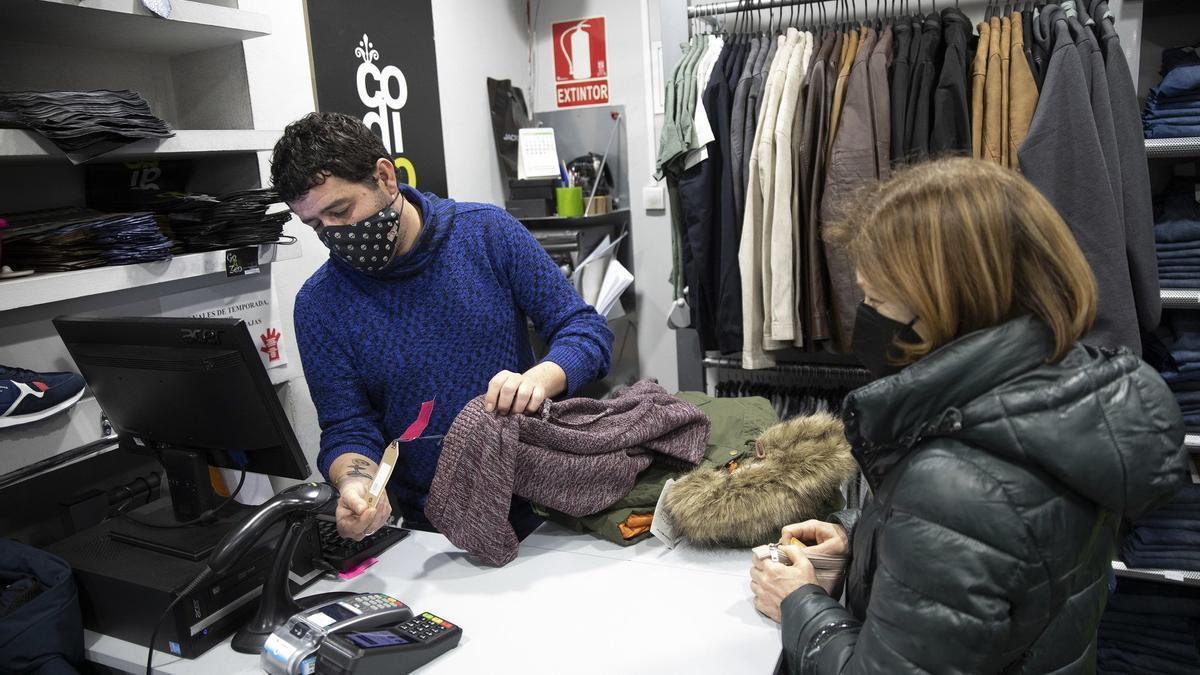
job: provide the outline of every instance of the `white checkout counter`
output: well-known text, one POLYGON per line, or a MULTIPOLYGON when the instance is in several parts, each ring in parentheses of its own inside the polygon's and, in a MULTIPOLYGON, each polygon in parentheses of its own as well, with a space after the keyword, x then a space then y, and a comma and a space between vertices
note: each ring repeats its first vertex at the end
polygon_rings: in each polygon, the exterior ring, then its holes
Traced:
MULTIPOLYGON (((627 548, 547 522, 521 543, 518 558, 500 569, 479 565, 439 534, 416 532, 384 553, 376 564, 351 581, 320 580, 302 594, 342 591, 387 593, 408 604, 415 613, 431 611, 464 629, 460 645, 422 668, 418 673, 480 675, 516 673, 659 675, 670 673, 769 674, 780 652, 779 626, 755 611, 749 584, 750 551, 699 550, 684 543, 672 550, 652 539, 627 548)), ((259 657, 233 652, 227 640, 196 659, 187 660, 156 651, 154 672, 229 675, 260 673, 259 657)), ((144 673, 146 648, 86 630, 86 659, 122 671, 144 673)))

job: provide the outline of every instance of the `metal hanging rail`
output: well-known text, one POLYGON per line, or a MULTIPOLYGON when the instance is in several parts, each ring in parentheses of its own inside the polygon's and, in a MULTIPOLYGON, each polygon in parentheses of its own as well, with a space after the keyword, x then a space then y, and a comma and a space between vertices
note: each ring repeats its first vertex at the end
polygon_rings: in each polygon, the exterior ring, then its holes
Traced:
POLYGON ((1145 139, 1146 155, 1150 158, 1200 158, 1200 137, 1186 138, 1145 139))
POLYGON ((1160 296, 1163 307, 1170 308, 1196 309, 1200 308, 1200 289, 1175 289, 1160 289, 1160 296))
MULTIPOLYGON (((813 377, 832 379, 849 382, 867 382, 874 379, 870 372, 864 368, 853 366, 822 365, 793 363, 780 363, 772 367, 743 371, 747 374, 760 373, 782 373, 797 374, 813 377)), ((733 369, 738 370, 742 368, 740 359, 723 357, 707 357, 702 360, 702 365, 707 368, 733 369)))
POLYGON ((687 11, 688 18, 698 18, 735 13, 739 11, 753 11, 795 6, 809 4, 819 4, 830 0, 745 0, 740 2, 735 0, 733 1, 708 3, 688 6, 687 11))

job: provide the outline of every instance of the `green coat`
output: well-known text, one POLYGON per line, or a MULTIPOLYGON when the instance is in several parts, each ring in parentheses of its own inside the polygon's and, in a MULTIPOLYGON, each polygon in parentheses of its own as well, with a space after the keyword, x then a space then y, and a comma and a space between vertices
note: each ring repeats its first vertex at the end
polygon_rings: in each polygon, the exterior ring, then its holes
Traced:
MULTIPOLYGON (((710 420, 710 434, 704 457, 700 466, 710 468, 726 465, 754 452, 754 442, 766 429, 779 421, 773 407, 767 399, 760 397, 728 398, 714 398, 698 392, 680 392, 677 397, 698 407, 710 420)), ((535 508, 542 515, 581 532, 590 532, 600 537, 622 545, 630 545, 650 536, 648 532, 628 540, 623 538, 618 525, 626 520, 631 514, 652 513, 667 479, 679 477, 691 469, 667 466, 657 461, 640 475, 632 491, 605 511, 588 516, 576 518, 539 506, 535 508)))

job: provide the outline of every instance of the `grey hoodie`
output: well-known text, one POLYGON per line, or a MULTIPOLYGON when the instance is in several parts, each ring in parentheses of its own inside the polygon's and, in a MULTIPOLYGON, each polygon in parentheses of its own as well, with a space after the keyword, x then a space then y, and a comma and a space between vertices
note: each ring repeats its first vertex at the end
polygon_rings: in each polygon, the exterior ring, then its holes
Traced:
POLYGON ((1127 346, 1137 354, 1142 352, 1128 259, 1126 255, 1126 235, 1123 215, 1114 196, 1082 62, 1065 15, 1056 4, 1045 7, 1035 26, 1035 40, 1046 48, 1050 56, 1038 105, 1027 137, 1018 150, 1021 171, 1043 194, 1059 212, 1075 236, 1097 279, 1099 290, 1099 308, 1093 332, 1084 338, 1084 343, 1107 347, 1127 346))

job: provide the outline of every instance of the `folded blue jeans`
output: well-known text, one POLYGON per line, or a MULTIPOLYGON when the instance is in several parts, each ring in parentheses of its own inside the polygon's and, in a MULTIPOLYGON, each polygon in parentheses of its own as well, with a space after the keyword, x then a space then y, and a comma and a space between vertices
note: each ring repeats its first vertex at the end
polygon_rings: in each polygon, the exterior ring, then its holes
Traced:
POLYGON ((1138 545, 1175 545, 1200 550, 1200 531, 1181 529, 1172 529, 1149 527, 1137 527, 1131 536, 1138 545))
POLYGON ((1136 569, 1149 569, 1200 572, 1200 552, 1190 553, 1185 551, 1148 553, 1130 550, 1122 550, 1121 557, 1127 565, 1136 569))
POLYGON ((1152 617, 1148 616, 1123 614, 1121 619, 1112 618, 1113 613, 1106 611, 1099 626, 1103 629, 1118 631, 1123 635, 1140 635, 1183 642, 1190 640, 1194 642, 1200 641, 1200 622, 1190 620, 1185 617, 1152 617), (1165 622, 1154 624, 1147 620, 1165 618, 1165 622))
POLYGON ((1190 95, 1200 92, 1200 64, 1189 64, 1187 65, 1180 65, 1172 69, 1165 74, 1161 83, 1153 89, 1156 95, 1169 97, 1190 95))
POLYGON ((1176 392, 1175 395, 1177 403, 1181 408, 1187 407, 1194 410, 1196 406, 1200 406, 1200 392, 1196 392, 1176 392))
POLYGON ((1130 635, 1111 628, 1107 628, 1102 624, 1098 633, 1100 641, 1107 647, 1116 647, 1131 652, 1136 652, 1188 662, 1200 663, 1200 652, 1194 642, 1180 641, 1150 636, 1130 635))
MULTIPOLYGON (((1189 107, 1182 107, 1147 110, 1143 113, 1142 118, 1143 122, 1147 123, 1194 119, 1200 116, 1200 103, 1196 103, 1189 107)), ((1179 122, 1182 123, 1191 123, 1189 122, 1179 122)))
POLYGON ((1184 616, 1161 614, 1148 614, 1127 612, 1114 609, 1110 605, 1105 608, 1102 621, 1139 626, 1147 629, 1168 632, 1180 632, 1197 635, 1192 629, 1200 625, 1200 619, 1184 616))
POLYGON ((1200 241, 1200 219, 1176 218, 1164 218, 1154 225, 1154 231, 1156 244, 1189 243, 1193 244, 1200 241))
POLYGON ((1194 251, 1200 254, 1200 240, 1195 241, 1188 241, 1165 243, 1156 243, 1155 246, 1156 253, 1169 252, 1175 252, 1179 251, 1190 252, 1194 251))
POLYGON ((1101 645, 1098 651, 1098 667, 1101 672, 1112 672, 1127 675, 1131 673, 1171 675, 1195 675, 1195 669, 1199 664, 1190 664, 1176 660, 1158 657, 1101 645))
POLYGON ((1200 137, 1200 123, 1192 125, 1176 125, 1172 124, 1150 127, 1146 128, 1144 134, 1145 138, 1152 139, 1183 138, 1200 137))
POLYGON ((1161 57, 1161 62, 1160 75, 1164 75, 1175 68, 1186 65, 1200 64, 1200 52, 1194 47, 1171 47, 1163 50, 1161 57))
POLYGON ((1156 256, 1160 261, 1176 259, 1189 259, 1193 258, 1200 259, 1200 241, 1193 242, 1191 246, 1182 246, 1178 244, 1156 244, 1155 248, 1156 256))
POLYGON ((1147 95, 1146 112, 1166 110, 1189 109, 1200 104, 1200 94, 1194 95, 1168 96, 1161 96, 1147 95))

